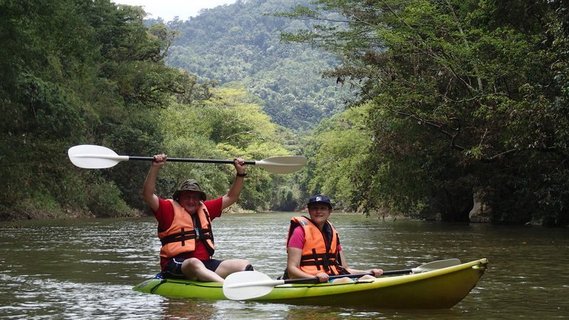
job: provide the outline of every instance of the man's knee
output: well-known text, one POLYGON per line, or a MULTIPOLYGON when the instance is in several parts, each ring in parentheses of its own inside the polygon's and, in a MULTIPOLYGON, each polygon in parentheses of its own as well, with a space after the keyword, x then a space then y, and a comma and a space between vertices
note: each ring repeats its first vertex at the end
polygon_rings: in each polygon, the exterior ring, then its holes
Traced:
POLYGON ((243 259, 239 259, 238 262, 239 262, 240 270, 249 271, 253 271, 254 269, 251 263, 247 260, 243 259))
POLYGON ((223 278, 224 277, 232 273, 242 271, 253 271, 254 269, 252 265, 250 264, 248 260, 240 259, 232 259, 230 260, 225 260, 216 271, 216 273, 220 274, 223 278))
POLYGON ((194 267, 198 267, 203 264, 199 259, 192 257, 191 258, 185 259, 183 263, 184 265, 194 267))
POLYGON ((185 275, 191 277, 195 276, 196 272, 201 268, 203 268, 203 264, 199 259, 195 258, 192 257, 185 260, 184 261, 182 265, 182 270, 185 275))

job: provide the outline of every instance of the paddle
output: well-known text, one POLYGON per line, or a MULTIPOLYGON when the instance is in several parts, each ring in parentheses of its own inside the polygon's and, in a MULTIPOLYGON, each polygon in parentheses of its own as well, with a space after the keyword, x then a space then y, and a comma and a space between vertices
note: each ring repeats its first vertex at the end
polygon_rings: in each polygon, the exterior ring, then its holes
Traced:
MULTIPOLYGON (((225 280, 223 286, 224 295, 229 299, 234 300, 247 300, 263 296, 271 292, 274 287, 279 285, 297 283, 318 283, 318 277, 280 280, 273 280, 266 274, 256 271, 243 271, 230 274, 225 280)), ((384 271, 383 275, 389 275, 411 273, 418 273, 454 266, 460 264, 460 259, 452 258, 454 259, 440 260, 426 263, 415 268, 389 271, 384 271)), ((371 273, 364 273, 362 274, 354 274, 330 276, 330 279, 345 277, 360 277, 371 273)))
MULTIPOLYGON (((103 146, 91 145, 78 145, 69 148, 68 155, 72 163, 77 167, 89 169, 100 169, 113 167, 121 161, 136 160, 152 161, 153 157, 119 155, 112 150, 103 146)), ((245 161, 246 164, 259 166, 273 173, 282 174, 294 172, 302 168, 306 163, 306 158, 303 156, 278 156, 256 161, 254 160, 245 161)), ((213 163, 233 163, 233 160, 205 159, 183 158, 168 158, 167 161, 184 162, 213 163)))
POLYGON ((410 273, 419 273, 444 268, 461 264, 460 260, 456 258, 450 258, 452 259, 439 260, 423 264, 415 268, 407 269, 384 271, 383 275, 390 275, 410 273))

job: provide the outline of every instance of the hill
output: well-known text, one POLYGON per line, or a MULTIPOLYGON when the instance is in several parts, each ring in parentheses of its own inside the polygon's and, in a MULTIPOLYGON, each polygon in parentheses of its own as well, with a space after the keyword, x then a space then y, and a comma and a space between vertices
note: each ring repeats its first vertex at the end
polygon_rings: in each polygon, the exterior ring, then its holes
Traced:
POLYGON ((342 110, 350 95, 348 88, 337 86, 335 79, 323 78, 322 73, 340 63, 336 57, 319 49, 304 45, 281 42, 281 33, 310 28, 310 20, 296 20, 275 16, 276 13, 288 11, 298 4, 307 4, 309 1, 289 0, 250 0, 206 10, 198 16, 189 20, 168 22, 168 26, 178 32, 178 36, 173 43, 166 60, 167 65, 180 68, 198 76, 203 81, 213 81, 223 85, 233 82, 238 82, 262 101, 264 111, 278 124, 296 131, 303 131, 309 129, 322 120, 342 110))

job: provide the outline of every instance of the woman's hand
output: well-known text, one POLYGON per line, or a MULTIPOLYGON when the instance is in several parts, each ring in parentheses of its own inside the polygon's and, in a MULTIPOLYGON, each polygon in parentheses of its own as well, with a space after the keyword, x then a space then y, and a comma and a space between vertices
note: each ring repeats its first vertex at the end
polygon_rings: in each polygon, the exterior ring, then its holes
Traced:
POLYGON ((321 283, 324 282, 328 282, 329 280, 329 275, 323 272, 319 272, 321 273, 317 273, 316 276, 321 283))

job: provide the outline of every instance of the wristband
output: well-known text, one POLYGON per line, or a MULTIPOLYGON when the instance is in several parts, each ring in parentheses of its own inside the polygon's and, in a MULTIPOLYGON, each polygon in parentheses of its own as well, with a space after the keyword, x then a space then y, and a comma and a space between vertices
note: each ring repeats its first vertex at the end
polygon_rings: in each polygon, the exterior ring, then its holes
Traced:
POLYGON ((246 173, 237 173, 236 176, 239 177, 244 177, 248 174, 246 173))

